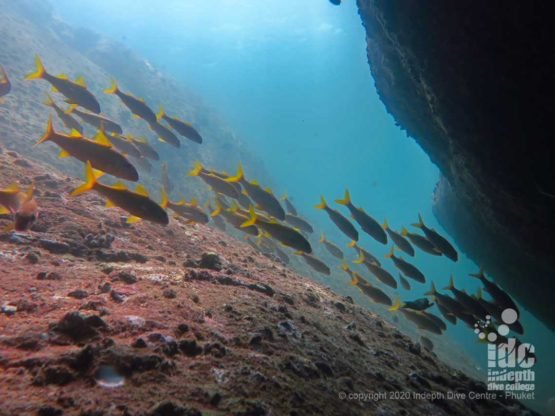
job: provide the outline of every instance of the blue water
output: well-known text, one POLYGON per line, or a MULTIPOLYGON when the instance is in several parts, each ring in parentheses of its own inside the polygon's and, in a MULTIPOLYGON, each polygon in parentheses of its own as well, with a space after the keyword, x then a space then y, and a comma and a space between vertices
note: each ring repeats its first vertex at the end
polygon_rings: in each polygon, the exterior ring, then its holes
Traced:
MULTIPOLYGON (((416 142, 397 127, 377 95, 366 58, 365 33, 353 1, 347 1, 339 8, 324 0, 286 1, 272 0, 166 0, 153 7, 152 2, 138 2, 130 0, 56 0, 54 7, 61 18, 73 25, 83 26, 118 40, 147 58, 153 64, 197 93, 218 112, 230 127, 262 161, 271 178, 270 184, 277 194, 288 193, 302 213, 327 234, 330 239, 353 255, 345 246, 349 240, 337 231, 324 213, 313 208, 323 194, 330 204, 348 187, 355 203, 379 220, 387 218, 393 229, 415 222, 420 211, 428 225, 446 234, 435 220, 431 210, 432 193, 440 173, 416 142)), ((548 347, 555 345, 555 335, 521 307, 526 335, 523 340, 535 344, 540 363, 535 367, 537 379, 535 408, 544 409, 549 397, 554 395, 550 382, 555 363, 548 347)), ((451 273, 455 275, 456 285, 473 293, 479 286, 477 281, 466 276, 479 268, 463 255, 456 264, 446 259, 429 256, 417 251, 415 263, 439 287, 445 286, 451 273)), ((473 360, 475 368, 486 368, 486 349, 469 329, 459 324, 444 335, 473 360)), ((363 235, 361 245, 381 257, 389 250, 363 235)), ((402 298, 413 299, 422 296, 429 286, 414 284, 411 293, 401 292, 402 298)), ((336 272, 345 282, 345 293, 352 293, 345 275, 336 272)), ((383 260, 389 270, 398 274, 388 261, 383 260)))

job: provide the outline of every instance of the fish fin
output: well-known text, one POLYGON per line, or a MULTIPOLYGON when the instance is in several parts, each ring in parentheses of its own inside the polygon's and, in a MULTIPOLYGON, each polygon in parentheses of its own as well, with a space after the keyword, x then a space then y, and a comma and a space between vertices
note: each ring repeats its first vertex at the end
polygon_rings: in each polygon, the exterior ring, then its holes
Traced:
POLYGON ((387 219, 384 219, 384 222, 382 226, 384 230, 386 230, 390 227, 389 226, 387 219))
POLYGON ((479 300, 483 298, 482 288, 480 286, 477 290, 475 297, 475 298, 479 300))
POLYGON ((286 200, 288 199, 288 196, 286 192, 280 199, 281 200, 285 201, 286 200))
POLYGON ((36 71, 25 76, 25 80, 31 80, 44 78, 44 76, 46 73, 46 71, 39 56, 37 54, 35 57, 35 61, 36 71))
POLYGON ((85 76, 80 75, 75 81, 75 85, 76 84, 84 88, 88 88, 87 87, 84 77, 85 76))
POLYGON ((78 107, 77 104, 71 103, 68 108, 63 112, 66 114, 72 114, 74 110, 78 107))
POLYGON ((112 81, 111 87, 105 90, 104 92, 107 94, 116 94, 118 91, 117 81, 113 80, 112 81))
POLYGON ((216 203, 215 201, 216 207, 214 211, 211 211, 213 212, 209 215, 213 218, 216 217, 221 213, 223 207, 222 206, 222 205, 218 199, 216 199, 216 203))
POLYGON ((96 178, 94 174, 92 166, 89 160, 88 162, 87 160, 85 168, 85 183, 71 192, 71 196, 76 196, 86 192, 92 190, 96 182, 96 178))
POLYGON ((132 118, 137 120, 141 118, 139 115, 133 113, 132 116, 132 118))
POLYGON ((483 266, 480 266, 480 270, 476 273, 473 273, 469 274, 470 276, 478 278, 486 278, 483 266))
POLYGON ((48 93, 47 96, 43 104, 51 107, 55 107, 55 104, 52 98, 48 93))
POLYGON ((339 266, 341 270, 346 271, 350 270, 349 269, 348 264, 347 265, 346 261, 343 261, 341 265, 339 266))
POLYGON ((72 129, 69 135, 69 137, 73 138, 77 138, 79 139, 83 138, 83 136, 80 132, 75 129, 72 129))
POLYGON ((48 120, 45 134, 39 140, 36 144, 37 145, 52 139, 52 137, 55 133, 52 122, 52 117, 50 116, 48 120))
POLYGON ((351 278, 350 285, 356 286, 359 283, 360 279, 358 275, 359 274, 353 273, 352 277, 351 278))
POLYGON ((297 250, 293 252, 295 253, 294 254, 299 256, 303 256, 304 254, 301 250, 297 250))
POLYGON ((118 181, 111 185, 111 188, 119 190, 127 190, 127 188, 125 184, 121 181, 118 181))
POLYGON ((389 308, 388 307, 388 311, 393 312, 397 311, 402 307, 402 303, 399 297, 397 297, 393 305, 389 308))
POLYGON ((431 282, 431 287, 429 291, 424 294, 427 296, 434 296, 438 293, 437 292, 434 282, 431 282))
POLYGON ((405 237, 408 236, 408 229, 407 231, 406 227, 403 226, 401 231, 401 235, 405 237))
POLYGON ((71 156, 70 153, 65 150, 61 150, 61 151, 58 156, 60 158, 66 158, 71 156))
POLYGON ((240 182, 243 178, 244 180, 244 174, 242 164, 239 164, 237 173, 235 176, 229 177, 224 180, 225 182, 236 183, 240 182))
MULTIPOLYGON (((175 205, 182 206, 186 205, 186 201, 183 199, 175 203, 175 205)), ((209 208, 208 205, 207 208, 209 208)))
POLYGON ((98 130, 98 131, 94 138, 93 137, 94 142, 104 147, 111 148, 112 144, 102 128, 98 130))
POLYGON ((115 207, 115 204, 109 199, 106 200, 105 208, 111 208, 115 207))
POLYGON ((233 200, 231 207, 227 210, 231 213, 237 213, 239 209, 239 208, 238 204, 234 201, 233 200))
POLYGON ((386 258, 393 258, 394 256, 394 246, 392 246, 389 252, 389 253, 384 256, 386 258))
POLYGON ((191 206, 196 208, 199 205, 197 200, 198 199, 194 198, 192 199, 191 200, 189 204, 191 205, 191 206))
POLYGON ((156 115, 156 119, 158 122, 164 117, 165 113, 165 112, 162 106, 160 106, 160 110, 159 111, 156 115))
POLYGON ((451 290, 455 288, 454 283, 454 278, 452 274, 451 274, 448 286, 445 287, 444 290, 451 290))
POLYGON ((351 202, 350 194, 348 190, 346 188, 345 195, 344 199, 341 200, 341 199, 336 200, 335 202, 342 205, 349 205, 351 202))
POLYGON ((148 198, 149 194, 147 190, 143 185, 139 184, 138 184, 135 190, 135 193, 148 198))
POLYGON ((324 233, 322 233, 320 237, 320 238, 319 242, 322 243, 324 243, 326 241, 324 233))
POLYGON ((126 221, 127 224, 134 224, 142 220, 142 218, 135 216, 129 216, 126 221))
POLYGON ((60 74, 56 77, 62 80, 69 80, 69 76, 68 78, 67 74, 62 73, 60 74))
POLYGON ((354 264, 363 264, 365 261, 365 257, 363 253, 361 252, 356 260, 353 261, 354 264))
POLYGON ((11 214, 11 211, 4 206, 2 205, 0 205, 0 215, 7 215, 11 214))
POLYGON ((198 161, 194 163, 194 167, 193 168, 188 174, 188 176, 199 176, 202 171, 203 171, 203 167, 201 163, 201 162, 198 161))
POLYGON ((168 198, 167 193, 164 186, 161 189, 161 201, 160 206, 165 209, 167 208, 168 202, 168 198))
POLYGON ((244 222, 240 225, 240 228, 245 228, 256 224, 257 218, 257 216, 254 207, 251 205, 249 208, 249 212, 250 216, 249 220, 248 220, 244 222))
POLYGON ((327 207, 326 201, 325 200, 323 196, 321 196, 321 203, 315 206, 315 208, 320 209, 326 209, 327 207))
POLYGON ((424 223, 421 215, 419 212, 418 216, 419 222, 417 223, 413 223, 412 225, 418 228, 422 228, 424 227, 424 223))
POLYGON ((356 248, 357 244, 358 243, 354 240, 351 241, 351 242, 346 245, 351 248, 356 248))
POLYGON ((20 189, 18 184, 16 183, 12 183, 14 184, 10 184, 9 186, 2 190, 3 192, 7 193, 16 194, 20 192, 20 189))

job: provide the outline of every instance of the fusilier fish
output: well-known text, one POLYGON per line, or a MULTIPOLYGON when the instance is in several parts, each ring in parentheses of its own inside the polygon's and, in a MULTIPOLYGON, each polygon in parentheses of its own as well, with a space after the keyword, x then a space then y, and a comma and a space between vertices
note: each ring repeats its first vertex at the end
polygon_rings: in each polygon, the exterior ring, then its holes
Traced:
POLYGON ((363 253, 360 253, 359 258, 353 262, 356 264, 363 264, 368 270, 371 273, 379 280, 383 283, 393 288, 397 288, 397 283, 393 276, 387 271, 374 262, 367 261, 363 253))
POLYGON ((437 256, 441 256, 442 254, 426 237, 415 233, 410 233, 404 226, 402 229, 401 235, 408 238, 413 245, 417 246, 421 250, 429 254, 437 256))
POLYGON ((48 95, 44 103, 46 105, 53 108, 57 115, 64 125, 64 126, 70 130, 75 130, 82 134, 83 132, 83 128, 80 123, 76 120, 70 115, 60 108, 54 101, 50 95, 48 95))
POLYGON ((341 249, 331 242, 327 240, 324 234, 322 233, 319 241, 324 245, 328 252, 338 259, 343 259, 344 255, 341 249))
POLYGON ((199 132, 189 123, 182 120, 176 117, 172 117, 167 115, 162 107, 160 107, 160 111, 156 116, 158 121, 164 120, 177 132, 181 135, 196 143, 202 144, 203 139, 199 132))
POLYGON ((121 135, 123 131, 120 125, 114 121, 110 119, 105 116, 84 111, 79 109, 76 104, 70 104, 69 108, 66 110, 66 114, 71 115, 75 115, 88 124, 96 128, 97 129, 101 129, 106 132, 121 135))
POLYGON ((318 209, 324 210, 339 229, 352 240, 358 241, 359 237, 358 232, 351 222, 339 212, 329 207, 328 206, 323 196, 321 196, 321 204, 314 206, 318 209))
POLYGON ((404 275, 417 281, 421 283, 425 283, 426 279, 423 273, 415 266, 399 257, 395 256, 394 251, 394 246, 392 246, 390 252, 384 257, 392 259, 395 265, 404 275))
POLYGON ((415 253, 414 249, 410 243, 402 234, 395 231, 390 228, 386 218, 383 225, 383 228, 397 247, 404 252, 413 257, 415 253))
POLYGON ((427 227, 424 223, 421 215, 418 214, 419 222, 413 225, 418 228, 422 229, 427 239, 444 255, 451 260, 456 262, 458 259, 458 254, 456 250, 446 238, 442 236, 433 229, 427 227))
POLYGON ((383 244, 387 244, 387 236, 379 223, 373 218, 365 212, 362 208, 356 207, 352 204, 350 194, 348 190, 346 190, 344 199, 340 200, 336 200, 336 202, 347 207, 355 220, 366 233, 371 236, 379 242, 383 244))
POLYGON ((137 98, 130 94, 122 92, 119 88, 115 80, 114 80, 111 87, 104 92, 107 94, 113 94, 119 97, 126 107, 137 117, 141 118, 150 124, 152 123, 156 123, 156 116, 155 114, 142 99, 137 98))

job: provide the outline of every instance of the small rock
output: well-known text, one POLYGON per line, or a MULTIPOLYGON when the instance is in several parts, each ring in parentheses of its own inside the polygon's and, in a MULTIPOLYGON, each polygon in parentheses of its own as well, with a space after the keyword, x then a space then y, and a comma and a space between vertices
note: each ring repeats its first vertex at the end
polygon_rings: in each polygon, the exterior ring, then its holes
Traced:
POLYGON ((148 412, 148 416, 202 416, 201 412, 194 408, 184 407, 183 405, 171 402, 172 401, 164 401, 166 402, 159 403, 153 406, 148 412))
POLYGON ((346 308, 344 304, 340 302, 335 302, 334 304, 337 309, 341 312, 344 313, 346 310, 346 308))
POLYGON ((408 346, 408 351, 416 355, 420 355, 421 353, 421 347, 419 343, 416 343, 410 342, 408 346))
POLYGON ((89 296, 88 292, 82 289, 78 289, 68 293, 69 298, 70 297, 72 297, 78 299, 83 299, 89 296))
POLYGON ((114 302, 118 303, 122 303, 126 300, 126 296, 120 293, 113 290, 110 293, 110 297, 114 302))
POLYGON ((169 299, 173 299, 177 297, 177 295, 176 291, 170 288, 168 288, 163 291, 163 295, 164 297, 169 299))
POLYGON ((107 282, 104 283, 100 285, 99 286, 100 293, 107 293, 111 291, 111 284, 107 282))
POLYGON ((175 331, 176 336, 180 336, 189 331, 189 327, 187 324, 183 323, 178 325, 175 331))
POLYGON ((142 338, 138 338, 130 345, 134 348, 146 348, 147 346, 147 345, 146 341, 142 338))
POLYGON ((64 412, 60 409, 45 405, 45 406, 40 407, 38 411, 38 416, 61 416, 64 412))
POLYGON ((18 311, 17 306, 11 305, 7 303, 4 303, 1 307, 1 312, 9 316, 13 315, 18 311))
POLYGON ((39 245, 43 248, 55 254, 65 254, 69 252, 70 250, 70 246, 64 242, 60 242, 53 240, 44 239, 40 239, 39 241, 39 245))
POLYGON ((27 253, 25 257, 26 260, 31 264, 36 264, 38 263, 40 258, 38 254, 39 253, 34 252, 30 251, 32 252, 27 253))
POLYGON ((59 273, 55 272, 39 272, 36 277, 39 280, 60 280, 63 278, 62 277, 59 273))
POLYGON ((118 280, 123 282, 127 284, 133 284, 137 282, 138 281, 137 277, 133 274, 128 272, 122 271, 120 271, 113 280, 118 280))
POLYGON ((222 262, 218 254, 213 252, 206 252, 201 255, 201 258, 199 263, 199 267, 202 268, 214 270, 219 271, 222 269, 222 262))
POLYGON ((107 328, 106 323, 99 317, 95 315, 85 316, 78 312, 72 312, 66 314, 58 323, 52 326, 52 329, 56 332, 60 333, 77 342, 87 339, 95 337, 99 335, 99 330, 103 330, 107 328))
POLYGON ((186 355, 191 357, 196 356, 202 353, 203 349, 197 344, 196 340, 183 340, 179 341, 178 346, 181 352, 186 355))

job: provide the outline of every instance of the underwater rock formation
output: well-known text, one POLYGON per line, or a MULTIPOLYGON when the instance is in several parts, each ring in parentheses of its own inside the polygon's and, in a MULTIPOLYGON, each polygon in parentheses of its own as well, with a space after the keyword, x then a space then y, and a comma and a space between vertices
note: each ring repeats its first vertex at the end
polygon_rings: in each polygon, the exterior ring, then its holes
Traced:
MULTIPOLYGON (((222 232, 204 225, 188 225, 176 219, 166 228, 144 222, 130 226, 121 221, 120 212, 104 208, 102 199, 93 193, 65 200, 68 191, 80 183, 47 165, 43 165, 0 147, 0 167, 3 179, 10 183, 19 178, 35 182, 42 215, 29 234, 2 234, 0 241, 0 415, 267 415, 399 415, 420 414, 449 415, 521 415, 528 411, 518 402, 502 398, 483 400, 453 400, 448 398, 449 392, 487 394, 486 386, 453 369, 373 313, 313 281, 299 275, 222 232), (410 396, 411 400, 394 399, 397 391, 410 396), (359 396, 373 392, 382 396, 359 396)), ((0 218, 0 228, 7 223, 0 218)))
POLYGON ((555 159, 552 150, 553 95, 551 90, 554 68, 546 52, 552 50, 553 28, 548 19, 547 5, 508 1, 501 6, 493 2, 449 2, 435 1, 425 7, 418 1, 358 0, 359 13, 367 33, 367 53, 370 66, 380 98, 401 127, 421 145, 448 181, 456 200, 436 208, 440 219, 460 246, 478 263, 487 266, 494 279, 510 289, 515 298, 551 328, 555 328, 552 298, 541 294, 554 293, 555 259, 555 159))

